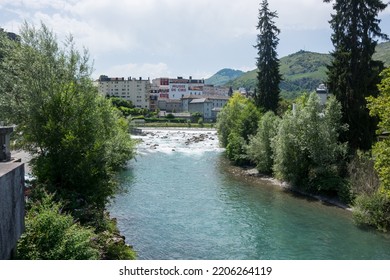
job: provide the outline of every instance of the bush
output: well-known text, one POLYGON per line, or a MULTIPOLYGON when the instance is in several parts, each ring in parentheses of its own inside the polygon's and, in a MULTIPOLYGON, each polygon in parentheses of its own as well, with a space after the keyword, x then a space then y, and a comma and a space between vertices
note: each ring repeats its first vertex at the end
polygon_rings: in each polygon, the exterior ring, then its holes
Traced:
POLYGON ((61 213, 61 204, 53 202, 52 196, 46 195, 40 202, 32 206, 26 217, 25 231, 22 235, 17 246, 17 258, 27 260, 67 260, 69 259, 80 260, 99 259, 99 253, 97 246, 93 241, 95 237, 92 229, 83 227, 76 223, 70 215, 61 213))
POLYGON ((388 192, 384 191, 378 191, 371 195, 363 194, 359 196, 355 199, 355 205, 353 213, 354 219, 357 224, 362 225, 366 225, 374 227, 381 231, 386 232, 390 229, 390 196, 388 192))
POLYGON ((352 198, 361 195, 372 195, 378 191, 380 183, 378 175, 374 167, 374 162, 371 156, 368 152, 365 153, 358 150, 356 154, 348 165, 348 176, 350 184, 352 198))

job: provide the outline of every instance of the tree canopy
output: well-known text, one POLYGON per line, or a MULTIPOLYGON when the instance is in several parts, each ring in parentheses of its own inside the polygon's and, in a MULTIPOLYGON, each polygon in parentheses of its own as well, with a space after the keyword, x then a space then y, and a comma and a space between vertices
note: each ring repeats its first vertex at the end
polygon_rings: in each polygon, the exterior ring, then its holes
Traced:
POLYGON ((387 6, 383 1, 377 0, 339 0, 335 1, 327 0, 323 2, 333 2, 333 8, 336 12, 332 16, 330 23, 333 33, 331 38, 335 49, 332 53, 333 59, 332 63, 328 68, 328 85, 330 92, 334 94, 341 103, 343 112, 343 122, 349 124, 349 130, 343 134, 343 140, 349 142, 351 149, 362 149, 366 150, 370 149, 374 138, 376 127, 376 119, 369 116, 365 98, 369 96, 376 96, 378 92, 376 85, 380 82, 379 74, 383 68, 382 62, 372 60, 377 42, 374 38, 385 39, 389 38, 381 30, 379 26, 380 21, 377 17, 379 12, 383 11, 387 6))

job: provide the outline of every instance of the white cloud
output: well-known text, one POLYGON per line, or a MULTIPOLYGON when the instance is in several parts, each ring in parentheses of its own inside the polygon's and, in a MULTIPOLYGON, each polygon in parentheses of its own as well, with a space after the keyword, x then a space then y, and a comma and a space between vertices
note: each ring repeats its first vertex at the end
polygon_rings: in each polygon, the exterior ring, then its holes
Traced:
POLYGON ((169 76, 170 75, 170 71, 168 68, 167 64, 161 62, 156 64, 147 63, 143 64, 135 64, 131 63, 113 66, 109 68, 105 74, 111 77, 127 77, 137 74, 137 76, 132 78, 137 78, 141 77, 145 79, 149 77, 152 78, 158 77, 169 76))
MULTIPOLYGON (((258 14, 261 0, 131 0, 124 1, 99 0, 0 0, 1 11, 0 26, 15 32, 24 20, 38 25, 41 20, 54 31, 60 40, 71 32, 79 46, 86 46, 99 67, 96 71, 103 72, 113 65, 120 65, 124 61, 133 63, 122 69, 130 74, 146 75, 138 71, 158 69, 166 71, 171 70, 171 74, 185 75, 185 72, 195 74, 208 74, 212 66, 254 65, 255 55, 252 46, 256 41, 258 14), (146 67, 145 60, 156 67, 146 67)), ((269 0, 270 9, 278 12, 279 17, 276 22, 281 31, 280 49, 284 55, 294 52, 305 46, 322 45, 321 50, 326 49, 330 41, 329 36, 319 42, 313 40, 313 34, 329 34, 329 22, 332 5, 319 0, 269 0)), ((390 16, 390 7, 382 15, 390 16)), ((389 32, 383 25, 383 32, 389 32)))

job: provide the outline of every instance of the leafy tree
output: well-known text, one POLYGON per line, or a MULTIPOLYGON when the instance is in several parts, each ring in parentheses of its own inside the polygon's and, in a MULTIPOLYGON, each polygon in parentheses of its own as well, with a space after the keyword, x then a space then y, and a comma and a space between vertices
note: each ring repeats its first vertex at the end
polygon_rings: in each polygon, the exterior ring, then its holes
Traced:
POLYGON ((256 134, 260 113, 251 100, 246 98, 240 94, 234 94, 218 115, 217 120, 217 127, 220 141, 222 146, 227 148, 227 156, 238 164, 243 164, 245 161, 246 155, 243 147, 248 144, 250 136, 256 134))
POLYGON ((3 79, 0 100, 0 116, 11 124, 17 124, 17 142, 24 149, 33 154, 32 167, 39 183, 43 183, 60 197, 69 201, 68 209, 74 211, 73 214, 86 218, 89 214, 102 216, 108 199, 115 193, 117 186, 114 179, 114 172, 133 156, 133 143, 128 133, 128 124, 119 114, 110 101, 99 95, 90 77, 91 69, 88 63, 88 55, 86 51, 82 54, 75 49, 72 38, 68 39, 63 48, 59 46, 53 33, 44 25, 37 29, 26 23, 21 30, 21 44, 8 53, 0 68, 0 72, 3 79))
MULTIPOLYGON (((368 106, 371 115, 379 117, 379 128, 378 132, 381 134, 386 132, 390 132, 390 67, 382 72, 381 76, 383 80, 379 86, 380 93, 377 98, 371 97, 367 98, 368 102, 368 106)), ((385 139, 376 143, 373 148, 373 152, 375 160, 375 167, 378 173, 383 188, 390 192, 390 138, 386 137, 385 139)))
POLYGON ((229 134, 228 139, 228 143, 226 147, 226 154, 228 158, 236 164, 239 165, 243 165, 248 162, 248 158, 246 154, 245 147, 247 143, 246 142, 242 136, 241 137, 239 133, 233 131, 229 134))
POLYGON ((61 213, 62 205, 54 202, 52 196, 46 195, 40 202, 34 205, 28 212, 26 219, 25 230, 18 243, 17 250, 17 258, 29 260, 78 260, 99 259, 99 251, 97 247, 93 242, 95 235, 91 229, 85 228, 74 221, 71 215, 61 213))
MULTIPOLYGON (((372 226, 377 228, 378 230, 386 232, 390 229, 390 137, 386 137, 374 144, 372 151, 374 160, 374 167, 377 172, 379 179, 379 188, 369 188, 369 191, 364 191, 356 198, 354 208, 354 219, 359 224, 372 226)), ((390 132, 390 69, 386 69, 381 74, 382 80, 378 87, 380 94, 376 97, 369 97, 367 98, 370 114, 379 118, 379 128, 378 133, 390 132)))
POLYGON ((259 172, 266 174, 272 174, 273 158, 273 150, 271 145, 272 139, 277 135, 280 119, 272 112, 270 111, 264 114, 259 122, 257 134, 250 138, 250 143, 247 148, 247 153, 249 157, 256 165, 259 172))
POLYGON ((228 143, 228 137, 231 132, 236 132, 242 137, 246 140, 248 140, 250 135, 256 134, 258 122, 260 115, 260 113, 254 105, 252 101, 246 98, 240 94, 237 93, 232 96, 224 107, 218 115, 217 122, 217 127, 220 141, 223 147, 226 147, 228 143))
POLYGON ((278 88, 281 81, 281 75, 279 71, 279 61, 276 50, 279 40, 277 36, 279 35, 280 31, 275 25, 274 18, 277 18, 277 13, 269 11, 268 0, 263 0, 263 1, 259 10, 259 21, 257 27, 259 33, 257 36, 257 43, 255 46, 258 51, 257 66, 258 70, 257 75, 257 88, 255 97, 256 105, 261 108, 265 109, 265 111, 271 110, 276 113, 278 105, 280 89, 278 88))
MULTIPOLYGON (((378 76, 383 68, 383 64, 372 59, 377 43, 376 38, 388 39, 387 35, 381 32, 379 25, 380 21, 377 17, 378 13, 384 10, 387 6, 383 1, 377 0, 364 1, 362 0, 336 0, 333 5, 335 12, 332 16, 330 23, 333 30, 332 41, 335 48, 332 54, 333 58, 332 64, 328 68, 328 86, 331 91, 341 103, 343 112, 343 122, 349 124, 349 130, 343 135, 342 139, 349 142, 350 148, 367 150, 371 148, 372 142, 375 134, 376 124, 375 118, 371 118, 366 107, 366 97, 373 95, 376 96, 378 92, 376 85, 381 81, 378 76)), ((328 0, 323 0, 328 3, 334 1, 328 0)))
POLYGON ((302 103, 297 106, 296 110, 286 113, 280 124, 278 133, 273 143, 274 163, 273 167, 275 174, 278 178, 289 182, 298 187, 314 192, 338 192, 340 195, 343 190, 337 188, 343 185, 340 176, 340 164, 345 157, 346 149, 346 145, 339 143, 338 138, 339 134, 345 127, 341 125, 341 105, 332 97, 328 102, 324 111, 322 108, 317 94, 313 93, 308 99, 302 98, 302 103))

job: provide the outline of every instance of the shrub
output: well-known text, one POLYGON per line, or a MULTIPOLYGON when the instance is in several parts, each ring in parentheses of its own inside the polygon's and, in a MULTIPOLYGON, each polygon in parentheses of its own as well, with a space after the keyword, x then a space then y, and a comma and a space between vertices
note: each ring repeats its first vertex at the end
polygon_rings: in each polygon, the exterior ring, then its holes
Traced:
POLYGON ((53 196, 45 195, 40 203, 36 203, 28 212, 26 218, 25 231, 22 235, 17 246, 17 258, 28 260, 64 260, 73 259, 78 260, 99 259, 99 253, 97 246, 93 241, 95 237, 92 229, 86 228, 81 226, 73 220, 72 216, 61 213, 61 204, 53 202, 53 196))
POLYGON ((374 161, 371 156, 368 152, 357 151, 356 155, 354 157, 348 165, 348 176, 350 184, 352 198, 360 195, 371 195, 378 191, 380 182, 378 175, 374 167, 374 161))
POLYGON ((355 200, 355 205, 353 213, 354 219, 357 224, 362 225, 366 225, 374 227, 381 231, 386 232, 390 229, 390 196, 388 192, 384 191, 379 191, 370 195, 364 194, 358 196, 355 200))

